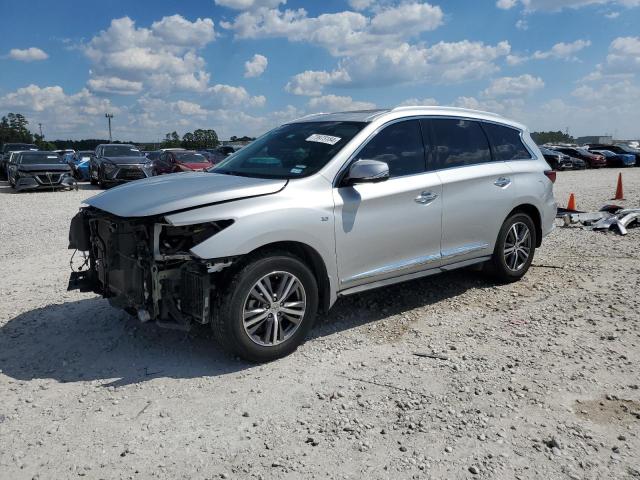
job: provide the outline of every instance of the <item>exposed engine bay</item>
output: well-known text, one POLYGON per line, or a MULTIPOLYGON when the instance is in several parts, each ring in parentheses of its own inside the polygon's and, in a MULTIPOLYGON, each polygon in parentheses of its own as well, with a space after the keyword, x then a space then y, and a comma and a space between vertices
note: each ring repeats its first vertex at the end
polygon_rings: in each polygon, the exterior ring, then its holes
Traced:
POLYGON ((185 226, 172 226, 161 217, 121 218, 92 207, 82 208, 72 221, 69 236, 69 248, 76 250, 84 257, 81 268, 72 272, 68 288, 94 292, 108 299, 112 306, 124 309, 144 322, 154 320, 161 326, 187 330, 192 322, 209 323, 211 314, 211 299, 215 292, 215 283, 223 278, 222 270, 231 265, 234 259, 201 259, 189 252, 191 248, 209 238, 230 225, 232 221, 228 220, 185 226))

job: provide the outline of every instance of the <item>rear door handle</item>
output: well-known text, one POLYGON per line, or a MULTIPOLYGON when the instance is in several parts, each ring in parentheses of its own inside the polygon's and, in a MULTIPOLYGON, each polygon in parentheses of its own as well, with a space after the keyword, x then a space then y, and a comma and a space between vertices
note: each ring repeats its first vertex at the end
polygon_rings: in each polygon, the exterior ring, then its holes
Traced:
POLYGON ((432 202, 437 198, 438 198, 438 194, 433 193, 428 191, 422 191, 421 194, 414 199, 415 202, 426 205, 431 203, 432 202))
POLYGON ((499 177, 498 179, 494 181, 494 185, 495 185, 502 188, 506 187, 511 184, 511 180, 509 178, 505 177, 499 177))

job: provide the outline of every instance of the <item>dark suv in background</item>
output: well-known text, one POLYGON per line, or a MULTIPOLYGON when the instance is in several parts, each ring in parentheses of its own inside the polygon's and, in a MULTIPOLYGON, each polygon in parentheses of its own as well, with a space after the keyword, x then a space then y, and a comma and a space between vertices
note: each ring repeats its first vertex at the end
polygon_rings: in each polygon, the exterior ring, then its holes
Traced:
POLYGON ((624 155, 627 154, 631 154, 635 156, 636 161, 634 166, 640 166, 640 150, 630 147, 626 145, 616 145, 594 144, 589 144, 585 145, 591 150, 608 150, 615 153, 624 155))
POLYGON ((607 163, 605 157, 599 154, 595 154, 584 148, 576 147, 564 147, 560 146, 558 147, 551 147, 556 151, 563 153, 571 157, 578 158, 584 161, 588 168, 599 168, 606 167, 607 163))
POLYGON ((152 165, 148 158, 138 149, 134 145, 120 144, 102 144, 97 146, 94 154, 91 158, 89 168, 89 177, 91 184, 97 184, 104 188, 114 184, 135 180, 148 177, 152 175, 152 165))
POLYGON ((6 179, 7 175, 7 163, 11 152, 17 151, 21 151, 38 150, 38 148, 35 144, 21 143, 5 143, 0 150, 0 178, 6 179))

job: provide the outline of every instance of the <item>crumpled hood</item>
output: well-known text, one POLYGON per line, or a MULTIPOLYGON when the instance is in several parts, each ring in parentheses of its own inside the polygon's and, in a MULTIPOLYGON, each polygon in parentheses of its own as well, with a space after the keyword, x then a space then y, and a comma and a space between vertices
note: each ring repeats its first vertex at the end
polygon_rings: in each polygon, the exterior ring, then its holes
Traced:
POLYGON ((131 164, 143 164, 149 161, 146 157, 142 156, 120 156, 116 157, 103 157, 104 161, 120 165, 131 164))
POLYGON ((36 172, 34 171, 43 172, 61 172, 70 171, 69 165, 65 163, 59 164, 20 164, 18 167, 18 171, 31 172, 36 172))
POLYGON ((121 217, 142 217, 158 215, 236 199, 276 193, 286 186, 287 180, 252 178, 203 172, 186 172, 167 175, 156 176, 124 184, 90 198, 85 202, 89 205, 121 217))

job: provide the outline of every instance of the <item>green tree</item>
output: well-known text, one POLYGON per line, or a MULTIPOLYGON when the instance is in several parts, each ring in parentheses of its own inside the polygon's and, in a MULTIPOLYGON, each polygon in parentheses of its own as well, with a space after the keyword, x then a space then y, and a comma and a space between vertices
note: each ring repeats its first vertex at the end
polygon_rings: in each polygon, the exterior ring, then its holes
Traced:
POLYGON ((161 146, 163 148, 176 148, 181 146, 181 141, 180 137, 175 130, 174 132, 168 133, 166 134, 161 146))
POLYGON ((575 138, 561 131, 549 131, 547 132, 533 132, 531 135, 532 139, 539 145, 542 145, 548 143, 575 143, 575 138))
POLYGON ((220 144, 216 131, 212 129, 198 129, 191 133, 186 133, 183 137, 182 146, 187 149, 200 150, 210 148, 214 148, 220 144))

